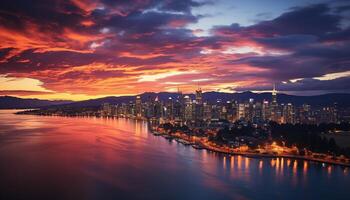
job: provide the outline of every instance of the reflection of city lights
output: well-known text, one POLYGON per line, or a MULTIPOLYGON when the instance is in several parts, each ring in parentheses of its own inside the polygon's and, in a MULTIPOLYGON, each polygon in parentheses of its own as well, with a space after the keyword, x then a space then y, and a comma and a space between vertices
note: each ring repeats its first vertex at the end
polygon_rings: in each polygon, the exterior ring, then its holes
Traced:
POLYGON ((306 161, 304 161, 303 172, 306 173, 307 171, 308 166, 308 162, 306 161))
POLYGON ((245 159, 245 168, 249 168, 249 158, 247 156, 245 159))
POLYGON ((226 169, 226 156, 224 156, 223 159, 223 168, 226 169))
POLYGON ((327 170, 329 175, 330 173, 331 175, 332 169, 332 167, 330 166, 328 166, 327 170))
POLYGON ((239 155, 237 159, 238 165, 238 169, 241 169, 242 161, 242 157, 239 155))
POLYGON ((297 161, 295 159, 293 166, 293 173, 296 173, 297 171, 297 161))
POLYGON ((276 163, 277 162, 273 159, 271 159, 271 166, 274 167, 276 163))
POLYGON ((234 167, 234 157, 232 155, 230 158, 230 164, 232 170, 234 167))

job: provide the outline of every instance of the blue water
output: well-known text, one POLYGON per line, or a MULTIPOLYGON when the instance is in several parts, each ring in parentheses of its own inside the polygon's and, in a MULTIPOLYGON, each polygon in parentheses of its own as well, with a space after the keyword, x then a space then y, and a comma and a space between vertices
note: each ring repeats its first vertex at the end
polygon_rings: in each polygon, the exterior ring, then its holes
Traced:
POLYGON ((285 159, 266 159, 250 158, 239 156, 227 156, 196 149, 152 135, 148 131, 146 123, 123 119, 77 118, 35 116, 25 115, 13 115, 14 111, 2 110, 0 114, 0 199, 46 199, 50 200, 59 199, 197 199, 350 199, 350 180, 349 169, 336 166, 323 166, 318 163, 300 161, 285 159))

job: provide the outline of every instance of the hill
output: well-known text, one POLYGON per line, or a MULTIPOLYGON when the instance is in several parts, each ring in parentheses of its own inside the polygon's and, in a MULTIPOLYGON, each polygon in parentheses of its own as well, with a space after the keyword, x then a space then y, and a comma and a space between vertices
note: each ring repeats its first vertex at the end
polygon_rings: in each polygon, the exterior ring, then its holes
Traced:
POLYGON ((0 96, 0 109, 20 109, 39 108, 49 106, 66 104, 71 103, 72 103, 72 101, 56 100, 49 100, 31 99, 27 99, 9 96, 0 96))
MULTIPOLYGON (((314 106, 329 106, 335 103, 342 107, 350 107, 350 94, 345 94, 331 93, 329 94, 320 95, 314 96, 299 96, 283 94, 278 94, 277 99, 279 103, 291 103, 295 105, 301 105, 305 103, 314 106)), ((225 102, 234 100, 239 102, 243 102, 247 101, 252 98, 253 99, 260 102, 264 100, 271 101, 271 93, 255 93, 251 92, 233 93, 207 92, 203 94, 203 100, 213 103, 217 101, 225 102)), ((111 96, 107 97, 76 102, 63 105, 63 106, 74 107, 92 107, 99 106, 104 103, 117 104, 133 102, 135 101, 135 96, 123 96, 117 97, 111 96)), ((148 92, 141 94, 142 102, 157 98, 162 101, 166 101, 170 97, 173 99, 177 99, 180 95, 177 93, 161 92, 159 93, 148 92)), ((194 100, 194 94, 183 94, 188 95, 194 100)))

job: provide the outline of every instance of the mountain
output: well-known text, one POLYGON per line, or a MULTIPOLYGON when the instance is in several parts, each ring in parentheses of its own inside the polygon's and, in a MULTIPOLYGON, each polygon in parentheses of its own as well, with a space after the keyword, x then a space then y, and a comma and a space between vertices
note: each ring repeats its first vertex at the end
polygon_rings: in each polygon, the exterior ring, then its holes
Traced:
POLYGON ((35 108, 39 108, 47 106, 58 105, 71 103, 74 101, 55 100, 51 101, 51 100, 29 99, 26 99, 9 96, 0 96, 0 109, 22 109, 35 108))
MULTIPOLYGON (((278 94, 277 97, 278 103, 291 103, 295 105, 301 105, 305 103, 314 106, 327 106, 332 105, 335 103, 342 107, 350 107, 350 94, 331 93, 329 94, 320 95, 314 96, 299 96, 283 94, 278 94)), ((271 101, 271 93, 255 93, 251 92, 233 93, 207 92, 203 94, 203 100, 213 103, 219 100, 222 102, 230 101, 234 100, 240 102, 244 102, 253 99, 260 102, 264 100, 271 101)), ((104 103, 117 104, 133 102, 135 101, 135 96, 125 96, 115 97, 112 96, 108 97, 101 98, 75 102, 57 106, 76 107, 94 107, 99 106, 104 103)), ((179 93, 159 92, 161 93, 145 92, 147 93, 140 94, 142 102, 145 102, 151 99, 157 98, 162 101, 166 101, 170 96, 172 99, 176 99, 179 97, 179 93)), ((189 96, 194 100, 194 94, 183 94, 189 96)))
MULTIPOLYGON (((135 101, 135 96, 124 96, 116 97, 112 96, 75 102, 71 101, 61 101, 63 100, 56 101, 33 99, 25 99, 8 96, 0 96, 0 109, 17 109, 34 108, 57 107, 97 107, 104 103, 117 104, 133 102, 135 101)), ((314 106, 328 106, 337 103, 341 107, 350 107, 350 94, 333 93, 314 96, 301 96, 289 95, 280 93, 277 96, 278 103, 291 103, 298 106, 305 103, 314 106)), ((249 92, 235 93, 207 92, 203 93, 203 100, 212 103, 214 103, 219 100, 222 102, 230 101, 234 100, 240 102, 244 102, 250 99, 260 102, 264 100, 271 101, 271 93, 255 93, 247 91, 249 92)), ((160 92, 161 93, 147 92, 140 95, 143 102, 157 98, 162 101, 166 101, 170 96, 172 99, 176 99, 180 96, 178 93, 160 92)), ((183 94, 189 96, 193 99, 195 98, 194 94, 183 94)))

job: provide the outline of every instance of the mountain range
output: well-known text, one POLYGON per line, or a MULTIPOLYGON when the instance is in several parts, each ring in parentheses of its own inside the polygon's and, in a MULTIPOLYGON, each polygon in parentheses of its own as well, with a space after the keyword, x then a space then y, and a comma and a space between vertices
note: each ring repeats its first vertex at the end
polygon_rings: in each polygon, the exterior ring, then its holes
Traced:
MULTIPOLYGON (((8 96, 0 96, 0 109, 11 109, 16 108, 20 109, 27 108, 38 108, 55 106, 82 107, 92 107, 99 106, 104 103, 116 104, 134 102, 135 100, 135 96, 122 96, 118 97, 112 96, 101 98, 74 102, 72 101, 66 101, 58 100, 58 101, 34 99, 25 99, 8 96)), ((305 103, 314 106, 329 106, 336 103, 341 107, 350 107, 350 94, 342 93, 332 93, 314 96, 298 96, 279 93, 277 96, 278 103, 291 103, 294 105, 301 105, 305 103)), ((207 92, 203 93, 203 97, 204 101, 213 103, 217 101, 225 102, 235 100, 239 102, 244 102, 253 99, 260 102, 264 100, 271 101, 271 93, 255 93, 247 91, 249 92, 235 93, 207 92)), ((177 99, 180 95, 177 93, 161 92, 159 93, 147 92, 140 95, 143 102, 157 98, 162 101, 166 100, 170 97, 173 99, 177 99)), ((194 94, 183 94, 189 96, 194 100, 194 94)))
POLYGON ((72 103, 74 101, 60 100, 51 100, 31 99, 33 98, 27 99, 10 96, 0 96, 0 109, 24 109, 35 108, 39 108, 47 106, 59 105, 72 103))

